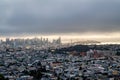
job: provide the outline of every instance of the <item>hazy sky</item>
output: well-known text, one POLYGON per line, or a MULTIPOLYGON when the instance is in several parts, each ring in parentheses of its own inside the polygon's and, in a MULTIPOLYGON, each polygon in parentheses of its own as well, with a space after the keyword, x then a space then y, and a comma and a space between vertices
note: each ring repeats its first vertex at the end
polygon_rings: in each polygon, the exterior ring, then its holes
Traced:
POLYGON ((120 33, 120 0, 0 0, 0 34, 3 35, 11 35, 15 33, 17 34, 26 33, 27 33, 48 34, 58 34, 58 35, 62 33, 63 34, 75 33, 79 34, 90 33, 96 34, 95 33, 103 34, 120 33))

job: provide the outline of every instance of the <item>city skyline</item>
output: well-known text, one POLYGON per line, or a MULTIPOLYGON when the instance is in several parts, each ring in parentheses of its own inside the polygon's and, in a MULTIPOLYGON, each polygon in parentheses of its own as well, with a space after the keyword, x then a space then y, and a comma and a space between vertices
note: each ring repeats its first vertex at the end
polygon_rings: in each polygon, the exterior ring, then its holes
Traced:
POLYGON ((30 37, 28 38, 35 37, 40 37, 42 36, 50 38, 56 38, 60 36, 64 39, 92 40, 96 40, 104 42, 120 42, 120 22, 120 11, 119 9, 120 5, 120 1, 118 0, 105 0, 107 1, 101 0, 73 0, 50 0, 52 1, 46 0, 20 0, 10 0, 12 1, 6 0, 1 0, 0 3, 0 9, 1 13, 0 18, 0 38, 2 39, 8 37, 14 38, 19 37, 24 37, 22 38, 30 37))

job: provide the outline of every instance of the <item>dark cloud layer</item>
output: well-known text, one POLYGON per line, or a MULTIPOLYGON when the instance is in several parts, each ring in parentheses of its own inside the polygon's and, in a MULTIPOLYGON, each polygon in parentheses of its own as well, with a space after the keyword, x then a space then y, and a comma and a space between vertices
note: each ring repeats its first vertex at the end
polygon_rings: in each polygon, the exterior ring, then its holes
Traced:
POLYGON ((45 34, 50 33, 74 33, 93 32, 119 32, 120 30, 120 1, 118 0, 1 0, 0 3, 0 33, 2 34, 6 34, 6 35, 14 33, 41 33, 45 34))

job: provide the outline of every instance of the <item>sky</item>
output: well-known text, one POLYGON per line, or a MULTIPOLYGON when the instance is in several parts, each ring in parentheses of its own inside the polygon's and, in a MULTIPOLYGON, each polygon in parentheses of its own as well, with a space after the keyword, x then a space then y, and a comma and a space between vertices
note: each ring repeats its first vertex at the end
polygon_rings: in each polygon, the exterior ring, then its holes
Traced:
POLYGON ((0 36, 4 37, 5 36, 13 37, 14 36, 40 36, 42 35, 55 37, 58 36, 62 36, 65 38, 75 38, 73 39, 80 37, 78 38, 89 39, 94 39, 98 40, 99 39, 104 40, 106 37, 109 42, 109 40, 113 41, 117 40, 117 42, 120 38, 119 36, 120 34, 120 0, 0 0, 0 36))

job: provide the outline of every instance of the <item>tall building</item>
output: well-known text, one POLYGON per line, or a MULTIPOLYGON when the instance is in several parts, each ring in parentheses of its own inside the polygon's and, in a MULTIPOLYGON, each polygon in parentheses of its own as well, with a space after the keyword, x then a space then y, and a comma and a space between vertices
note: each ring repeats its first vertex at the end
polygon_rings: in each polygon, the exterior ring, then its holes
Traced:
POLYGON ((59 37, 57 41, 57 44, 61 44, 61 37, 59 37))

